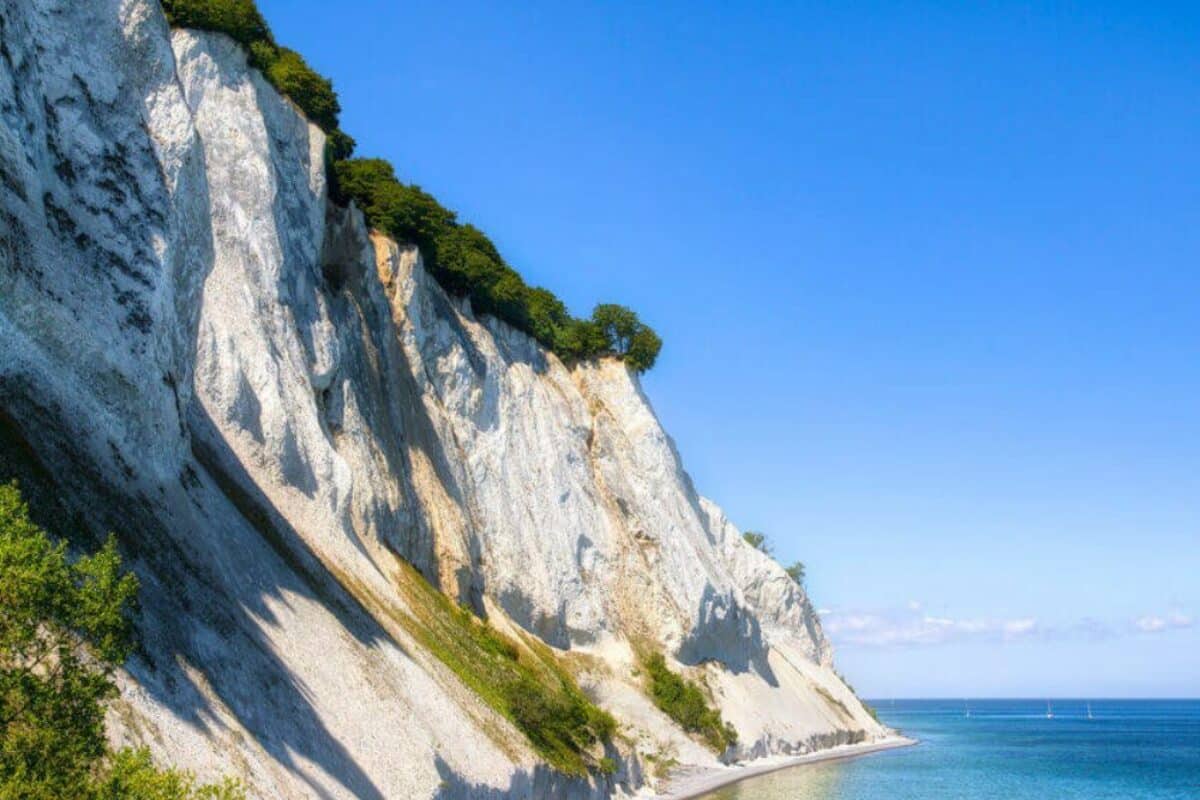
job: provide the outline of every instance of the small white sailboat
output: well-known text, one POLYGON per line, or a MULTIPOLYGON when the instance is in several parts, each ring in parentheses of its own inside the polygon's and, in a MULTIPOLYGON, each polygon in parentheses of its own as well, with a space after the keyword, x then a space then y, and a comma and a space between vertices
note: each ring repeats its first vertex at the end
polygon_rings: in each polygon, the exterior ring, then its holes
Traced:
POLYGON ((965 718, 971 718, 971 713, 968 702, 964 699, 965 714, 965 718))
POLYGON ((1054 716, 1051 705, 1049 701, 1047 701, 1047 708, 1045 716, 1048 719, 1052 719, 1054 716))
POLYGON ((1089 701, 1087 704, 1087 719, 1092 720, 1094 719, 1091 706, 1089 701))

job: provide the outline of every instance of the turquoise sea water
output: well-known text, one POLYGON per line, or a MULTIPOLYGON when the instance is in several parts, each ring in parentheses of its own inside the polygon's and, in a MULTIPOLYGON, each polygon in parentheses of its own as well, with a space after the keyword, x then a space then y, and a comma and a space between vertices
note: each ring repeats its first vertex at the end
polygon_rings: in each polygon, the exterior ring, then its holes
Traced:
POLYGON ((1045 700, 885 701, 875 702, 881 720, 922 741, 919 745, 845 761, 803 766, 744 781, 709 795, 710 800, 1035 800, 1200 800, 1200 700, 1091 700, 1092 720, 1087 718, 1087 700, 1051 700, 1054 717, 1047 719, 1045 700))

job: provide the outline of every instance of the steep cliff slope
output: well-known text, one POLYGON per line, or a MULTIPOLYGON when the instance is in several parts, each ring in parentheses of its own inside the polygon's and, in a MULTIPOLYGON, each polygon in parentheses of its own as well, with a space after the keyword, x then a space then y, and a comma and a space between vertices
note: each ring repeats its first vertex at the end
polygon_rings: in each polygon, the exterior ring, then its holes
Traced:
POLYGON ((120 740, 149 743, 161 755, 204 774, 241 773, 259 797, 601 796, 642 786, 646 755, 706 765, 719 757, 682 731, 646 697, 637 655, 665 651, 673 667, 704 683, 739 742, 724 758, 795 752, 885 735, 832 670, 830 650, 805 594, 772 560, 750 547, 717 507, 696 493, 632 373, 617 360, 566 366, 526 336, 448 296, 424 273, 417 250, 368 233, 359 214, 328 202, 321 134, 247 65, 243 50, 219 34, 170 30, 154 0, 15 0, 0 9, 0 467, 69 525, 93 532, 114 529, 143 582, 140 653, 131 661, 111 727, 120 740), (607 754, 616 773, 564 776, 429 637, 418 573, 533 652, 567 670, 622 726, 607 754))

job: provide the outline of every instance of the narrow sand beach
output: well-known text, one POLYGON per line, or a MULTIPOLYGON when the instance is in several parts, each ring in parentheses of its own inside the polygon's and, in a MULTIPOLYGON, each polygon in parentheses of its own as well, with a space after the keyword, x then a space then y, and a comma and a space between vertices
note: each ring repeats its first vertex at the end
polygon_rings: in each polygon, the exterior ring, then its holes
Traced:
POLYGON ((840 746, 801 756, 782 756, 759 759, 744 765, 736 765, 720 768, 683 769, 668 779, 666 792, 655 796, 659 800, 691 800, 730 784, 753 777, 800 765, 853 758, 885 750, 915 745, 918 741, 902 736, 894 736, 877 742, 840 746))

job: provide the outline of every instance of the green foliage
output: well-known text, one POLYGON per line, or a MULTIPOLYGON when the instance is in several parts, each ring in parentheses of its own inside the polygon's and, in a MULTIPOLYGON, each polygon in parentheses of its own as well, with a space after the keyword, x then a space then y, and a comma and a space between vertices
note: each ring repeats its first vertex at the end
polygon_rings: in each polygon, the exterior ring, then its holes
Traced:
MULTIPOLYGON (((326 158, 327 170, 332 176, 332 169, 328 167, 338 161, 350 158, 356 147, 356 140, 338 128, 328 133, 325 156, 326 158)), ((336 182, 332 187, 336 192, 336 182)))
POLYGON ((560 765, 567 773, 584 774, 582 757, 593 744, 611 738, 616 723, 611 716, 592 705, 576 688, 564 684, 549 686, 530 675, 523 675, 503 687, 508 715, 536 748, 553 764, 560 765))
POLYGON ((599 770, 602 774, 611 775, 616 773, 618 769, 617 761, 609 757, 604 757, 600 759, 599 766, 599 770))
POLYGON ((640 324, 635 313, 623 306, 612 304, 600 304, 593 309, 592 321, 599 329, 614 351, 620 353, 627 352, 633 337, 638 332, 640 324))
POLYGON ((309 119, 326 131, 337 130, 340 106, 331 81, 315 72, 296 51, 283 47, 277 47, 274 53, 274 57, 261 66, 269 82, 298 105, 309 119))
POLYGON ((647 326, 642 325, 640 330, 632 337, 629 347, 624 355, 625 362, 638 371, 643 372, 652 368, 655 364, 663 343, 655 331, 647 326))
POLYGON ((476 312, 491 315, 525 332, 569 362, 605 354, 619 357, 637 371, 651 369, 661 348, 662 340, 629 309, 609 304, 597 306, 590 321, 573 318, 556 295, 543 288, 528 286, 517 272, 505 262, 490 238, 473 226, 459 222, 456 215, 419 187, 400 183, 390 163, 379 159, 350 159, 334 164, 334 179, 341 199, 354 201, 374 227, 401 241, 416 244, 422 251, 427 269, 449 293, 469 297, 476 312))
POLYGON ((132 634, 127 612, 137 590, 136 579, 119 573, 119 558, 111 538, 98 554, 70 563, 64 544, 53 545, 43 531, 31 521, 15 485, 0 488, 0 622, 0 797, 73 797, 88 784, 91 768, 105 753, 102 703, 116 692, 111 675, 132 649, 132 634))
POLYGON ((806 575, 806 568, 803 562, 797 561, 784 569, 791 579, 798 584, 803 586, 806 575))
POLYGON ((169 23, 174 27, 218 31, 228 35, 244 46, 251 47, 257 42, 272 42, 271 32, 253 0, 162 0, 162 5, 169 23))
POLYGON ((148 749, 125 749, 119 751, 112 756, 90 797, 96 800, 245 800, 245 791, 237 781, 227 778, 217 785, 198 785, 194 775, 189 772, 173 769, 160 770, 153 764, 148 749))
POLYGON ((334 168, 339 191, 345 199, 353 199, 372 225, 402 241, 414 243, 431 256, 435 250, 438 237, 455 224, 455 215, 440 205, 437 200, 416 186, 403 184, 398 181, 390 163, 381 159, 360 158, 338 162, 334 168))
POLYGON ((645 757, 651 768, 651 772, 653 776, 659 779, 664 779, 668 777, 673 769, 679 764, 678 759, 669 751, 661 750, 655 753, 647 753, 645 757))
POLYGON ((768 555, 771 553, 771 546, 764 533, 756 531, 747 531, 743 533, 743 540, 756 549, 768 555))
POLYGON ((64 544, 54 544, 40 527, 33 523, 15 485, 0 486, 0 668, 0 800, 49 800, 56 798, 156 800, 160 798, 235 798, 232 783, 225 794, 203 794, 184 773, 163 773, 163 781, 177 780, 194 793, 154 794, 111 790, 128 776, 137 776, 138 785, 153 786, 154 770, 147 755, 129 751, 107 754, 103 703, 116 693, 113 675, 135 645, 130 615, 139 585, 134 577, 124 572, 112 537, 97 554, 70 561, 64 544))
POLYGON ((553 340, 555 352, 568 360, 581 360, 606 351, 607 341, 599 327, 590 320, 570 318, 558 327, 553 340))
POLYGON ((737 741, 737 732, 731 725, 724 722, 716 709, 710 707, 703 691, 697 684, 682 677, 670 670, 662 654, 652 653, 642 659, 642 666, 647 676, 650 695, 657 706, 680 725, 686 731, 697 734, 715 751, 722 752, 737 741))
POLYGON ((531 335, 540 342, 550 342, 557 351, 562 351, 565 332, 575 321, 570 315, 564 303, 549 290, 539 287, 532 287, 525 292, 526 309, 531 335))
POLYGON ((592 321, 604 338, 607 350, 622 358, 638 371, 644 371, 652 367, 655 362, 662 345, 661 340, 653 330, 640 321, 636 314, 628 308, 614 304, 602 304, 596 306, 593 312, 592 321))
POLYGON ((407 599, 408 612, 402 621, 420 642, 492 708, 511 721, 550 765, 569 775, 586 775, 589 769, 602 769, 601 761, 592 752, 599 743, 609 741, 616 732, 616 719, 589 701, 569 674, 562 669, 551 651, 539 642, 526 640, 523 647, 462 606, 456 606, 413 568, 401 562, 401 588, 407 599))

